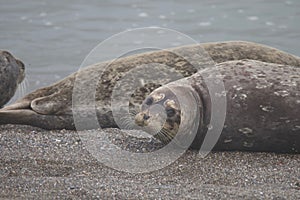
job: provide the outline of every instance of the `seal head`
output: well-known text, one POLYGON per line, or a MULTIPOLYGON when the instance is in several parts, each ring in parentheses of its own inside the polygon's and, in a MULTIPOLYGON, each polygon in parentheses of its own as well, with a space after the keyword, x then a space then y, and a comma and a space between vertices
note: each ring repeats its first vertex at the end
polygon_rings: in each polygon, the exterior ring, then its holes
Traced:
POLYGON ((18 86, 24 79, 25 75, 25 65, 19 60, 13 57, 9 52, 0 50, 0 78, 1 82, 0 87, 0 91, 1 95, 0 100, 0 108, 4 105, 12 98, 15 93, 18 86))
POLYGON ((136 124, 140 126, 146 127, 146 130, 160 140, 165 143, 169 143, 175 136, 177 134, 181 119, 181 114, 180 107, 178 103, 178 100, 175 95, 171 90, 167 89, 161 89, 153 92, 150 96, 146 98, 142 105, 142 111, 136 115, 135 120, 136 124))
POLYGON ((161 87, 153 91, 144 101, 141 107, 141 112, 136 115, 135 120, 136 124, 144 128, 144 130, 166 144, 170 143, 172 140, 177 146, 184 147, 189 147, 192 143, 196 135, 201 119, 200 119, 203 115, 202 102, 198 95, 191 86, 189 86, 182 84, 178 84, 174 83, 161 87))

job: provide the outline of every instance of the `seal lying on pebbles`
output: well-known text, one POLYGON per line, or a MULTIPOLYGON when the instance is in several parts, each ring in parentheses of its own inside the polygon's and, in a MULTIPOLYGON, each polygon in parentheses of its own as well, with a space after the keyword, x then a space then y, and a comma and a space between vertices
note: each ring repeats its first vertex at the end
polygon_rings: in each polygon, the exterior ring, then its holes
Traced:
MULTIPOLYGON (((117 82, 129 71, 138 66, 144 65, 152 67, 152 63, 162 64, 170 67, 181 73, 183 77, 187 77, 197 72, 193 65, 184 58, 189 57, 195 57, 199 56, 210 57, 214 62, 219 63, 231 60, 252 59, 267 62, 296 66, 300 66, 300 59, 297 57, 273 48, 255 43, 239 41, 233 41, 229 42, 225 42, 207 43, 145 53, 124 57, 112 62, 104 62, 90 66, 77 72, 50 86, 39 89, 27 95, 13 104, 5 108, 0 111, 0 124, 22 124, 35 126, 47 129, 75 129, 72 106, 72 96, 75 80, 84 83, 88 81, 92 84, 98 83, 95 96, 98 121, 102 128, 109 127, 118 127, 112 116, 111 105, 111 100, 112 92, 117 82), (101 76, 101 80, 99 82, 99 71, 104 70, 101 76)), ((139 107, 145 97, 152 91, 160 86, 160 84, 151 83, 142 85, 140 89, 135 92, 130 100, 130 105, 139 107)), ((80 96, 90 85, 86 85, 85 87, 79 88, 79 98, 86 99, 84 95, 80 96)), ((206 67, 205 63, 207 60, 198 60, 202 68, 206 67), (205 64, 201 65, 202 61, 205 64)), ((90 113, 83 113, 87 110, 82 106, 83 115, 87 116, 90 113)), ((144 73, 144 76, 149 76, 151 81, 151 74, 144 73)), ((171 80, 165 80, 164 84, 171 80)), ((162 72, 168 74, 168 72, 162 72)))
POLYGON ((213 150, 265 151, 291 153, 300 153, 300 68, 289 66, 263 62, 252 60, 243 60, 239 61, 230 61, 217 64, 215 68, 211 68, 200 71, 190 77, 167 84, 153 91, 145 100, 142 105, 142 111, 136 115, 135 121, 138 125, 147 127, 155 136, 166 144, 176 137, 178 145, 190 139, 191 148, 199 149, 203 142, 209 128, 211 120, 216 120, 211 118, 211 104, 212 98, 220 98, 222 95, 226 100, 225 123, 220 136, 213 150), (208 90, 206 82, 210 77, 218 72, 224 82, 225 91, 220 93, 215 93, 208 90), (197 132, 195 136, 187 131, 178 133, 179 126, 183 126, 183 130, 198 122, 197 132), (193 102, 194 100, 198 106, 197 117, 192 119, 188 118, 197 108, 197 107, 181 109, 181 106, 189 107, 193 102), (179 95, 184 99, 182 102, 178 99, 179 95), (151 109, 156 106, 160 106, 160 109, 151 109), (208 77, 205 81, 203 77, 208 77), (182 135, 176 136, 177 133, 182 135))
POLYGON ((18 84, 20 84, 23 80, 25 76, 25 67, 23 63, 19 60, 13 57, 9 52, 0 50, 0 81, 1 79, 0 86, 0 92, 1 96, 0 97, 0 107, 4 106, 14 95, 16 91, 18 84))

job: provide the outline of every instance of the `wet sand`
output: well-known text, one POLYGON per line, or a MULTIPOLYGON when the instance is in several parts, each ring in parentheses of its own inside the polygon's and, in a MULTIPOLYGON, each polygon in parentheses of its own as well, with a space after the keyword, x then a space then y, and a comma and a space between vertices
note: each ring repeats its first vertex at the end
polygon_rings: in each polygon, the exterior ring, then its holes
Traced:
MULTIPOLYGON (((1 152, 0 173, 0 198, 26 198, 55 199, 59 198, 76 199, 96 198, 103 199, 109 198, 120 199, 128 198, 133 199, 230 199, 300 199, 300 154, 296 155, 265 153, 231 152, 213 152, 203 159, 194 151, 188 151, 172 164, 167 167, 153 172, 136 174, 118 171, 108 167, 95 159, 87 150, 77 132, 64 130, 60 131, 48 131, 28 126, 5 125, 0 127, 0 148, 1 152)), ((150 151, 160 147, 160 143, 152 139, 146 138, 134 138, 117 129, 107 129, 99 132, 111 139, 115 144, 119 144, 123 149, 138 152, 150 151)))

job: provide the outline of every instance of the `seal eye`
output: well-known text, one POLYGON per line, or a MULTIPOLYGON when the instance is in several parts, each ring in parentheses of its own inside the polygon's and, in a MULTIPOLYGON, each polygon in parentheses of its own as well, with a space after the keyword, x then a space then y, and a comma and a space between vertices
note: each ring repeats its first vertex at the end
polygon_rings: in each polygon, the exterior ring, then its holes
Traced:
POLYGON ((146 99, 145 104, 149 106, 150 105, 153 103, 153 99, 154 98, 150 97, 146 99))
POLYGON ((171 117, 175 115, 176 111, 175 113, 175 109, 169 107, 165 109, 167 110, 166 111, 167 117, 171 117))
POLYGON ((163 93, 160 93, 152 95, 153 99, 154 102, 158 102, 163 99, 164 99, 165 95, 163 93))

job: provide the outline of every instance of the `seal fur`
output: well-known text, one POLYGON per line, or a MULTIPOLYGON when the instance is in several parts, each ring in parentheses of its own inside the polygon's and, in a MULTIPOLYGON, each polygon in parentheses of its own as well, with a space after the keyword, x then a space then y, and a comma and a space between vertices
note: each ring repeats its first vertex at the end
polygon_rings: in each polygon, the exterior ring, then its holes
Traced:
MULTIPOLYGON (((285 153, 300 153, 300 68, 290 66, 271 63, 267 63, 254 60, 242 60, 238 61, 229 61, 217 64, 215 68, 207 69, 199 72, 185 79, 170 83, 155 90, 146 98, 142 105, 142 111, 136 115, 135 121, 138 125, 147 127, 154 132, 156 137, 164 143, 168 143, 178 134, 182 134, 182 141, 192 136, 191 148, 200 149, 209 127, 211 114, 211 97, 218 98, 208 90, 203 77, 208 77, 213 74, 220 73, 224 82, 226 99, 227 103, 225 123, 221 134, 213 150, 222 151, 226 150, 251 151, 259 151, 285 153), (199 118, 183 123, 177 120, 188 116, 190 111, 197 109, 193 108, 186 110, 180 109, 180 105, 185 104, 189 105, 192 100, 188 99, 184 102, 179 102, 176 96, 172 91, 178 90, 185 93, 189 92, 198 95, 197 102, 199 118), (189 126, 194 123, 193 120, 199 120, 199 126, 196 135, 191 136, 188 132, 178 133, 178 126, 189 126), (153 106, 158 104, 162 105, 162 111, 167 117, 162 122, 161 114, 158 115, 158 111, 149 112, 153 106), (153 101, 154 97, 161 95, 165 97, 157 101, 153 101), (161 130, 157 132, 156 127, 158 123, 161 130), (165 102, 173 102, 169 105, 165 102)), ((185 142, 178 140, 177 143, 185 142)))
POLYGON ((19 60, 15 58, 12 54, 7 51, 1 51, 0 49, 0 95, 1 93, 0 100, 0 107, 4 106, 14 95, 18 86, 23 80, 25 76, 25 65, 19 60))
MULTIPOLYGON (((296 66, 300 66, 300 59, 295 56, 267 46, 249 42, 239 41, 231 41, 227 42, 207 43, 151 52, 124 57, 112 62, 105 62, 96 64, 81 70, 48 87, 39 89, 27 95, 13 104, 4 108, 0 112, 0 124, 22 124, 31 125, 47 129, 75 129, 72 112, 72 94, 75 80, 95 79, 96 83, 100 78, 92 75, 108 66, 106 71, 102 73, 101 82, 97 85, 96 96, 96 103, 98 120, 102 128, 109 127, 117 127, 112 115, 111 108, 111 97, 113 89, 117 82, 125 73, 139 65, 149 65, 153 63, 163 64, 173 68, 181 73, 185 78, 197 72, 197 70, 183 57, 176 54, 178 51, 182 55, 190 56, 203 54, 203 50, 217 63, 233 60, 252 59, 268 62, 296 66)), ((152 91, 161 85, 153 83, 144 86, 134 94, 130 102, 134 107, 138 107, 146 96, 152 91)), ((152 74, 147 74, 150 78, 152 74)))

